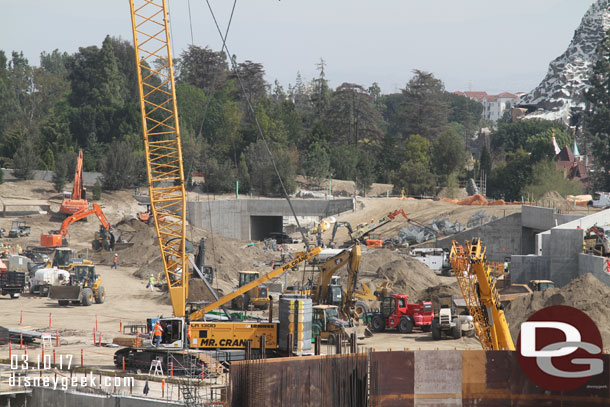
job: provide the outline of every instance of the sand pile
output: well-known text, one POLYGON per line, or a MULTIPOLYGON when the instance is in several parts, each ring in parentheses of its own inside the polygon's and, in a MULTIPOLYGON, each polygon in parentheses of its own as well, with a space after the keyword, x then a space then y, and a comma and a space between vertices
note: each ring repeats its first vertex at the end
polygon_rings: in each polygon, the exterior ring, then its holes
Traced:
POLYGON ((424 301, 431 301, 435 303, 438 296, 441 295, 451 295, 455 298, 462 298, 462 294, 457 281, 456 281, 449 285, 440 284, 436 286, 429 287, 421 291, 413 298, 415 302, 424 301))
POLYGON ((458 205, 479 205, 483 206, 488 204, 488 203, 487 199, 480 194, 475 194, 475 195, 465 198, 457 202, 458 205))
POLYGON ((360 281, 369 282, 376 284, 389 280, 393 285, 393 292, 407 294, 412 298, 416 298, 422 290, 439 285, 441 281, 435 272, 419 261, 413 258, 396 253, 386 249, 376 249, 378 250, 364 252, 360 266, 360 281))
POLYGON ((574 307, 586 313, 597 325, 601 333, 605 348, 610 346, 610 315, 607 311, 610 307, 610 287, 602 283, 591 274, 586 274, 572 281, 564 287, 548 289, 543 292, 536 292, 530 296, 517 298, 508 305, 505 311, 512 335, 516 343, 520 325, 533 313, 547 306, 556 305, 565 305, 574 307))
POLYGON ((550 208, 555 208, 564 211, 570 210, 572 207, 568 201, 561 196, 558 192, 554 191, 547 191, 537 202, 538 205, 550 208))

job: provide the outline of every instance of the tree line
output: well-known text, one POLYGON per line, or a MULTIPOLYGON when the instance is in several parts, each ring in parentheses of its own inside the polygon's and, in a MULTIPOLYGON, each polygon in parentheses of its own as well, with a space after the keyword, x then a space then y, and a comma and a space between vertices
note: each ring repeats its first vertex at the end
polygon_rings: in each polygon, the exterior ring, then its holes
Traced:
MULTIPOLYGON (((325 75, 326 63, 320 59, 315 79, 306 83, 298 73, 294 84, 285 88, 277 82, 267 84, 263 64, 247 60, 232 64, 224 53, 191 45, 176 58, 176 87, 185 171, 189 187, 194 174, 201 172, 205 177, 204 191, 218 193, 233 191, 238 180, 240 191, 268 195, 280 194, 281 190, 265 146, 257 131, 260 124, 288 192, 296 191, 296 175, 302 175, 314 185, 329 177, 355 181, 360 192, 364 194, 373 182, 392 183, 397 193, 403 190, 412 195, 434 195, 440 188, 456 186, 458 181, 487 174, 491 194, 515 200, 529 186, 543 182, 534 177, 553 157, 550 139, 554 134, 560 144, 569 142, 571 137, 566 127, 552 122, 536 121, 509 123, 507 119, 496 127, 482 119, 483 106, 477 101, 446 91, 443 82, 431 73, 418 70, 405 74, 405 87, 398 93, 382 94, 376 82, 368 86, 346 82, 332 89, 325 75), (482 136, 481 127, 492 127, 491 135, 482 136), (258 124, 248 108, 248 100, 255 111, 258 124)), ((145 163, 139 113, 136 68, 132 44, 107 35, 100 46, 81 47, 75 54, 56 51, 41 53, 39 66, 31 66, 21 52, 12 52, 10 58, 0 50, 0 166, 15 169, 15 175, 23 179, 31 178, 33 169, 55 170, 58 185, 72 174, 77 149, 84 149, 84 171, 102 171, 104 188, 117 189, 146 184, 145 163)))

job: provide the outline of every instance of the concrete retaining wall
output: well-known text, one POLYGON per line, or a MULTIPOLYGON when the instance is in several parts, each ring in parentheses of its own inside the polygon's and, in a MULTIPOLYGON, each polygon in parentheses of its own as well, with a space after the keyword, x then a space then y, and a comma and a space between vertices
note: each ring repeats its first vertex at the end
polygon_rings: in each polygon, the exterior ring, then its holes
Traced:
POLYGON ((503 262, 506 256, 510 256, 514 254, 522 254, 522 242, 521 213, 515 213, 484 225, 473 228, 437 241, 436 247, 446 248, 450 248, 453 240, 463 243, 478 236, 486 247, 487 258, 491 261, 503 262))
POLYGON ((606 284, 610 286, 610 275, 607 270, 607 260, 605 257, 597 256, 590 254, 584 254, 580 253, 578 258, 579 272, 579 276, 588 273, 592 273, 597 279, 606 284))
MULTIPOLYGON (((265 217, 291 217, 292 213, 287 201, 283 199, 243 199, 241 200, 193 201, 187 203, 187 218, 192 225, 212 231, 226 237, 249 241, 259 234, 255 231, 253 233, 251 216, 265 217)), ((354 209, 354 199, 316 200, 293 199, 291 201, 297 216, 311 216, 326 217, 354 209)))
POLYGON ((510 270, 512 283, 521 284, 527 284, 530 280, 537 279, 550 279, 550 259, 548 256, 526 255, 513 255, 511 257, 510 270))

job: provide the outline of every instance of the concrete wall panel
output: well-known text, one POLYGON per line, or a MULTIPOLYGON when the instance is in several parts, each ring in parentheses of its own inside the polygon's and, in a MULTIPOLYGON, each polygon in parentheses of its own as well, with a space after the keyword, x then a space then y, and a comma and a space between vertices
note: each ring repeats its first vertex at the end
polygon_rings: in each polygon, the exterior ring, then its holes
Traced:
POLYGON ((505 257, 518 254, 522 254, 521 241, 522 243, 521 222, 521 213, 515 213, 484 225, 476 227, 460 233, 438 240, 436 247, 446 248, 451 249, 451 241, 455 240, 462 244, 466 241, 479 236, 486 247, 487 258, 491 261, 503 262, 505 257))
POLYGON ((512 256, 510 266, 511 282, 517 284, 526 284, 533 279, 551 279, 551 271, 550 267, 551 261, 549 257, 545 256, 527 255, 529 256, 512 256))
POLYGON ((566 229, 558 227, 551 230, 551 239, 550 243, 551 255, 551 278, 558 287, 562 287, 578 276, 578 255, 582 252, 583 230, 579 229, 566 229))
POLYGON ((593 274, 597 279, 606 284, 610 286, 610 275, 607 268, 607 260, 605 257, 597 256, 590 254, 586 254, 580 253, 578 259, 578 263, 579 275, 583 275, 589 273, 593 274))
POLYGON ((555 210, 551 208, 538 207, 534 206, 522 206, 522 226, 527 228, 536 229, 542 231, 547 230, 555 226, 554 218, 554 214, 555 210))

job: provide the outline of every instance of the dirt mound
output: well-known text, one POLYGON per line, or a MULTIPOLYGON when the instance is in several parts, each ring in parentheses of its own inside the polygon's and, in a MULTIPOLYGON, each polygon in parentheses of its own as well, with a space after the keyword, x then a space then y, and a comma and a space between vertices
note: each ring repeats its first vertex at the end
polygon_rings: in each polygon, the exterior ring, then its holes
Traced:
POLYGON ((548 191, 537 201, 537 205, 546 207, 558 209, 564 211, 571 210, 571 204, 556 191, 548 191))
POLYGON ((610 287, 602 283, 591 274, 586 274, 572 281, 564 287, 548 289, 543 292, 536 292, 532 295, 518 298, 511 302, 506 309, 506 315, 513 338, 516 342, 521 323, 525 321, 535 312, 545 307, 553 305, 565 305, 574 307, 586 313, 597 325, 601 333, 605 346, 610 345, 610 315, 607 311, 610 306, 610 287))
POLYGON ((439 295, 451 295, 455 298, 462 298, 462 294, 457 281, 449 285, 440 284, 436 286, 426 288, 418 293, 414 300, 418 302, 421 301, 431 301, 434 303, 439 295))
POLYGON ((461 200, 456 203, 459 205, 478 205, 483 206, 488 204, 488 203, 487 199, 480 194, 475 194, 477 195, 470 196, 461 200))
POLYGON ((386 249, 378 249, 364 254, 360 265, 361 275, 361 281, 365 282, 370 281, 376 284, 386 280, 392 282, 393 286, 393 292, 406 294, 415 299, 421 291, 429 287, 438 286, 441 282, 435 272, 419 261, 413 258, 396 253, 386 249))

